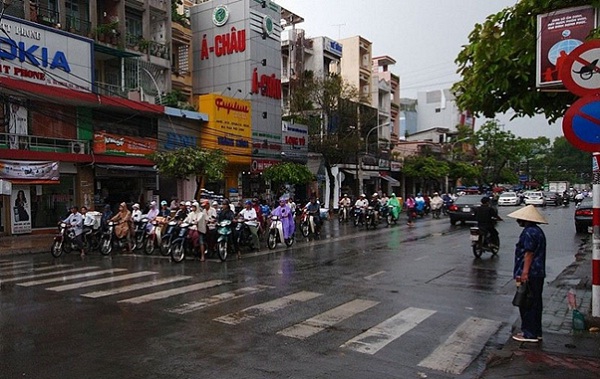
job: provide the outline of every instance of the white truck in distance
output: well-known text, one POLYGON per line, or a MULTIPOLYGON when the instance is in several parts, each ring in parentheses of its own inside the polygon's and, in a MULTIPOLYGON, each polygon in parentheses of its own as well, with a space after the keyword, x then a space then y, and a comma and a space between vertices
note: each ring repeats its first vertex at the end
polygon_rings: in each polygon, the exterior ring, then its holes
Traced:
POLYGON ((549 184, 549 191, 552 192, 558 192, 556 193, 562 194, 569 189, 569 182, 565 181, 550 181, 549 184))

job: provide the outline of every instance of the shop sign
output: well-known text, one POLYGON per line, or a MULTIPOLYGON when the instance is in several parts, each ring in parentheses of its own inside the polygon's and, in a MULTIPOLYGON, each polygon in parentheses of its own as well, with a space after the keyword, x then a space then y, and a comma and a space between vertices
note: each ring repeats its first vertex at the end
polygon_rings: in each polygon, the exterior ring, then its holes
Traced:
POLYGON ((395 172, 400 172, 402 168, 402 164, 401 162, 391 161, 390 164, 390 171, 395 172))
POLYGON ((268 168, 280 162, 279 160, 265 159, 254 159, 252 162, 251 168, 251 172, 253 173, 257 173, 262 172, 268 168))
POLYGON ((342 57, 343 48, 342 45, 338 42, 329 38, 325 37, 324 38, 324 46, 325 50, 339 57, 342 57))
POLYGON ((46 161, 18 161, 0 160, 0 178, 6 179, 27 180, 59 180, 59 163, 55 161, 48 162, 46 161))
POLYGON ((4 34, 0 38, 0 75, 36 83, 69 88, 90 92, 93 81, 92 74, 92 40, 74 35, 69 35, 63 32, 59 33, 52 29, 4 15, 0 24, 4 34))
POLYGON ((29 186, 13 186, 10 199, 11 209, 11 218, 12 234, 24 234, 31 233, 31 222, 30 193, 29 186))
POLYGON ((229 18, 229 11, 227 6, 225 5, 218 5, 213 11, 212 18, 214 26, 220 27, 226 24, 229 18))
POLYGON ((385 159, 379 159, 378 165, 380 169, 385 170, 390 170, 390 161, 385 159))
POLYGON ((172 132, 167 132, 167 140, 163 147, 167 150, 173 150, 181 148, 190 147, 197 147, 197 137, 188 135, 180 134, 172 132))
POLYGON ((254 68, 252 73, 251 82, 251 93, 275 99, 281 99, 282 91, 281 83, 281 79, 277 78, 275 74, 268 75, 264 74, 259 75, 257 68, 254 68))
POLYGON ((251 102, 217 94, 208 94, 199 97, 199 111, 207 114, 209 121, 205 124, 205 128, 201 131, 200 140, 200 147, 207 149, 222 149, 226 154, 227 158, 230 163, 237 163, 249 165, 251 162, 251 139, 252 131, 251 124, 252 114, 251 102))
POLYGON ((135 137, 112 134, 104 132, 98 132, 94 134, 93 153, 98 154, 143 157, 157 151, 158 144, 156 139, 135 137))
POLYGON ((282 150, 285 154, 285 158, 296 161, 300 160, 304 161, 307 159, 308 151, 308 126, 300 124, 294 124, 283 120, 282 125, 282 150))
POLYGON ((201 41, 201 46, 200 59, 203 60, 209 59, 212 54, 218 57, 230 55, 244 52, 246 49, 246 33, 245 29, 239 30, 232 26, 230 32, 222 34, 215 35, 211 45, 209 45, 208 36, 204 34, 201 41))
POLYGON ((281 158, 282 148, 282 138, 281 134, 274 134, 265 132, 255 131, 252 134, 252 153, 254 157, 269 157, 279 159, 281 158))

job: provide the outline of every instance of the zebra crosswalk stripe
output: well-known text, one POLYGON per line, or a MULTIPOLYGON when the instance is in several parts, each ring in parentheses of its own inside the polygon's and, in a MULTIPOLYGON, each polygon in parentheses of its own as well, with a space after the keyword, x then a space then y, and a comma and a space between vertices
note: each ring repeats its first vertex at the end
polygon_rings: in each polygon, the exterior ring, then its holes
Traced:
POLYGON ((401 336, 415 327, 420 323, 432 315, 437 311, 410 307, 402 311, 381 323, 369 329, 365 332, 353 338, 339 347, 343 348, 347 348, 358 352, 372 355, 376 353, 385 346, 401 336))
POLYGON ((0 279, 0 284, 19 281, 45 277, 64 274, 92 270, 100 268, 96 266, 88 266, 90 267, 85 267, 69 269, 56 271, 55 272, 36 274, 28 275, 17 277, 13 277, 5 279, 0 279))
POLYGON ((4 274, 0 274, 0 278, 5 277, 11 277, 18 274, 23 274, 35 272, 54 270, 53 269, 68 267, 72 267, 72 265, 68 264, 60 264, 58 265, 48 266, 31 268, 31 269, 23 267, 19 267, 19 268, 13 271, 9 272, 5 272, 4 274))
POLYGON ((231 291, 211 296, 194 302, 183 304, 180 306, 166 310, 171 313, 181 314, 185 314, 227 301, 235 299, 254 293, 260 292, 269 288, 275 288, 268 286, 259 285, 252 287, 246 287, 231 291))
POLYGON ((228 314, 214 319, 216 321, 232 325, 236 325, 264 315, 269 314, 299 302, 305 302, 320 296, 323 294, 306 291, 301 291, 296 293, 257 305, 246 308, 240 311, 228 314))
MULTIPOLYGON (((0 270, 16 268, 20 268, 22 266, 30 266, 34 264, 32 262, 24 261, 17 261, 15 262, 8 262, 0 263, 0 270)), ((40 263, 43 264, 48 264, 46 263, 40 263)))
POLYGON ((17 283, 18 286, 26 287, 39 285, 70 280, 86 278, 106 274, 112 274, 118 272, 127 271, 127 269, 121 268, 116 268, 114 269, 109 269, 78 274, 71 275, 39 280, 29 281, 30 282, 17 283))
POLYGON ((140 296, 122 300, 118 301, 118 303, 138 304, 166 298, 177 295, 201 290, 210 288, 218 286, 225 284, 231 283, 230 281, 218 280, 213 280, 204 282, 182 287, 162 291, 140 296))
POLYGON ((88 298, 97 298, 109 296, 138 290, 148 288, 154 287, 162 285, 190 279, 193 278, 190 276, 176 276, 168 278, 156 279, 151 281, 138 283, 133 284, 108 290, 104 290, 91 292, 80 295, 88 298))
POLYGON ((501 322, 485 319, 470 317, 458 327, 446 341, 435 349, 431 354, 420 362, 418 366, 458 375, 462 373, 480 353, 483 347, 493 333, 494 333, 501 327, 501 322))
POLYGON ((325 329, 341 322, 378 304, 380 302, 358 299, 356 299, 351 301, 292 326, 276 333, 278 334, 303 340, 325 329))
POLYGON ((122 275, 105 278, 90 280, 86 281, 72 284, 68 284, 59 286, 46 288, 46 289, 51 291, 60 292, 74 289, 83 288, 96 285, 116 282, 126 280, 157 274, 156 272, 148 271, 139 272, 122 275))

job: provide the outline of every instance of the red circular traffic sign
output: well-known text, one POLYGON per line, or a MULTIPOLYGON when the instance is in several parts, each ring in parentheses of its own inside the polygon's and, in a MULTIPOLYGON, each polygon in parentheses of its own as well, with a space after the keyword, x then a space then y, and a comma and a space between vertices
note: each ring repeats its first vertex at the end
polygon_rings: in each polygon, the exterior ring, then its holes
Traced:
POLYGON ((600 40, 592 40, 582 44, 576 48, 568 55, 559 57, 557 61, 557 66, 560 66, 560 78, 567 89, 571 92, 579 96, 585 96, 600 93, 600 40))
POLYGON ((581 150, 591 152, 595 152, 600 151, 600 95, 592 95, 577 100, 566 112, 562 122, 564 136, 572 145, 581 150))

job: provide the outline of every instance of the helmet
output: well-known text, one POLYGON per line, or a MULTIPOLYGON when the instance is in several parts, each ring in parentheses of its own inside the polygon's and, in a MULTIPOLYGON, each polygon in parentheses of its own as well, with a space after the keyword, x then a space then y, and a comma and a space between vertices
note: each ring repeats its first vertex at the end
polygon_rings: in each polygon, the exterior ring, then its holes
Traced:
POLYGON ((137 203, 136 203, 132 205, 132 208, 137 209, 141 208, 139 207, 141 206, 137 203))
POLYGON ((366 195, 364 193, 359 196, 361 197, 366 197, 366 195))
POLYGON ((164 206, 168 204, 167 201, 164 200, 160 202, 161 206, 164 206))
POLYGON ((252 201, 250 200, 246 200, 245 203, 245 205, 251 205, 252 203, 252 201))
POLYGON ((396 196, 395 193, 393 193, 389 196, 394 197, 396 196))
POLYGON ((189 201, 187 201, 183 204, 186 206, 190 206, 193 204, 189 201))
POLYGON ((374 197, 380 196, 379 195, 377 192, 372 195, 374 197))
POLYGON ((151 201, 150 204, 151 207, 153 207, 157 205, 156 201, 151 201))
POLYGON ((199 203, 197 201, 193 201, 195 202, 191 203, 191 206, 198 208, 199 208, 199 203))
POLYGON ((438 192, 434 192, 433 195, 434 196, 438 196, 439 195, 438 192))
POLYGON ((485 196, 481 199, 481 203, 484 204, 488 204, 490 202, 490 198, 486 196, 485 196))
POLYGON ((213 201, 212 204, 212 206, 218 205, 218 202, 217 201, 213 201))
POLYGON ((418 194, 417 192, 417 196, 419 196, 419 197, 423 195, 419 192, 418 194))
POLYGON ((346 194, 344 194, 343 197, 348 197, 348 195, 346 194))
POLYGON ((183 201, 180 201, 179 205, 181 206, 185 206, 187 204, 183 201))

